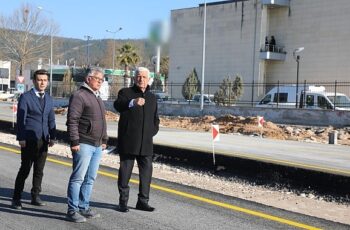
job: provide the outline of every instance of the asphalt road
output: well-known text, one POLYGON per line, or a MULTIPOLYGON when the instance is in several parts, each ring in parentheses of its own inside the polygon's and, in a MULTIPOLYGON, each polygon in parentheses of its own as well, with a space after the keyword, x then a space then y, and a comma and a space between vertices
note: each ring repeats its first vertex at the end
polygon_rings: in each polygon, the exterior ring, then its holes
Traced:
MULTIPOLYGON (((350 176, 350 150, 349 146, 333 145, 292 141, 285 141, 237 135, 229 134, 220 134, 220 141, 215 143, 214 149, 216 154, 220 154, 261 161, 311 170, 326 172, 332 174, 350 176)), ((211 132, 195 132, 186 130, 163 128, 161 126, 160 132, 154 137, 154 143, 156 144, 180 148, 197 150, 204 153, 212 154, 213 150, 211 132)), ((11 104, 3 102, 0 105, 0 119, 10 121, 12 121, 12 117, 11 104)), ((66 123, 66 117, 58 114, 56 117, 57 129, 66 130, 65 121, 66 123)), ((117 137, 117 122, 108 122, 108 135, 117 137)))
POLYGON ((350 227, 340 224, 316 218, 285 211, 254 203, 190 187, 159 180, 153 180, 152 185, 150 204, 156 207, 156 211, 152 213, 145 212, 134 209, 138 192, 137 181, 134 176, 131 185, 130 200, 129 204, 131 209, 129 213, 121 213, 116 211, 118 198, 116 178, 117 170, 109 168, 100 168, 100 172, 94 187, 91 204, 92 208, 101 214, 101 218, 89 220, 85 223, 78 224, 65 221, 66 206, 66 191, 68 179, 71 171, 70 160, 54 156, 50 156, 46 165, 43 183, 43 192, 42 199, 47 202, 47 206, 39 207, 30 205, 30 195, 31 175, 27 180, 23 201, 24 208, 20 210, 12 210, 10 206, 14 180, 20 164, 20 158, 13 147, 1 145, 0 150, 0 209, 0 229, 192 229, 274 229, 349 229, 350 227))

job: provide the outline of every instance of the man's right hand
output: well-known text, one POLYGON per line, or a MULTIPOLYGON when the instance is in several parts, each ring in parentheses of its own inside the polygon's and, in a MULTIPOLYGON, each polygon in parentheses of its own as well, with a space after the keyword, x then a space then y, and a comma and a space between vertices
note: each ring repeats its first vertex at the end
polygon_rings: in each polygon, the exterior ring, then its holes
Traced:
POLYGON ((71 149, 72 153, 75 153, 79 151, 80 149, 80 145, 75 145, 77 146, 72 146, 71 149))
POLYGON ((141 97, 134 99, 134 105, 143 106, 145 103, 145 99, 141 97))
POLYGON ((24 148, 26 146, 26 142, 24 139, 23 141, 19 141, 19 144, 21 148, 24 148))

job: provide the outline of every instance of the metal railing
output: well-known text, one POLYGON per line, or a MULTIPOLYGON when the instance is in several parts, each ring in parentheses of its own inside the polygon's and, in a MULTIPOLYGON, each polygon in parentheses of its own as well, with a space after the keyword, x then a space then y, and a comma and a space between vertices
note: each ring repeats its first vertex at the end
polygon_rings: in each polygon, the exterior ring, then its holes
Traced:
MULTIPOLYGON (((281 82, 261 84, 252 82, 253 83, 243 83, 242 88, 243 94, 234 99, 229 99, 235 97, 229 97, 232 95, 227 95, 228 100, 224 103, 231 106, 246 106, 253 107, 257 106, 268 92, 273 88, 277 89, 278 95, 282 98, 273 98, 270 100, 275 102, 274 107, 281 107, 283 102, 282 89, 287 87, 291 88, 290 92, 296 91, 296 84, 293 82, 281 82)), ((346 95, 349 99, 350 91, 350 82, 340 82, 336 81, 332 82, 310 82, 304 81, 298 85, 300 96, 302 96, 302 93, 307 91, 308 87, 313 86, 318 87, 322 86, 324 89, 323 93, 328 96, 335 106, 350 108, 350 103, 347 101, 339 101, 339 96, 346 95)), ((159 98, 159 103, 180 104, 197 104, 200 102, 192 99, 187 101, 181 94, 183 83, 168 82, 167 84, 163 86, 163 98, 159 98)), ((52 88, 53 96, 63 98, 68 97, 76 90, 80 87, 81 83, 76 83, 64 84, 61 82, 54 82, 52 88)), ((124 87, 124 84, 118 83, 111 83, 108 87, 109 89, 108 100, 116 100, 119 90, 124 87)), ((211 83, 204 83, 204 94, 212 96, 219 90, 221 83, 211 83)), ((296 102, 295 93, 293 97, 288 98, 288 103, 292 105, 291 108, 295 108, 296 102)), ((302 104, 298 105, 298 109, 302 105, 307 106, 307 99, 305 94, 301 99, 301 97, 297 100, 301 100, 302 104)), ((210 105, 218 104, 211 98, 204 103, 210 105)), ((198 89, 199 94, 200 89, 198 89)))
POLYGON ((260 50, 260 52, 269 52, 282 53, 286 53, 286 51, 285 51, 283 46, 272 45, 270 44, 265 44, 264 46, 263 44, 260 50))

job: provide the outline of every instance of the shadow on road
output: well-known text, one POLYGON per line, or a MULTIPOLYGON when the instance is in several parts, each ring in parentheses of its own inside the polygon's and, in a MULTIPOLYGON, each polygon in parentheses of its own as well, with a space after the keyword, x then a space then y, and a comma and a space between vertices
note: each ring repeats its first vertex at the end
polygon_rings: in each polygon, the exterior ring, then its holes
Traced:
MULTIPOLYGON (((59 212, 50 210, 52 206, 61 205, 66 206, 67 202, 67 198, 63 197, 48 195, 44 195, 44 194, 40 196, 42 200, 46 202, 49 205, 40 207, 34 206, 30 204, 31 196, 29 192, 23 192, 22 197, 23 210, 16 210, 11 208, 11 202, 12 198, 13 190, 12 188, 4 188, 0 187, 0 212, 4 212, 13 214, 30 216, 35 217, 48 218, 62 220, 66 221, 66 212, 59 212)), ((89 202, 92 207, 108 209, 116 210, 118 205, 105 203, 98 202, 89 202)))

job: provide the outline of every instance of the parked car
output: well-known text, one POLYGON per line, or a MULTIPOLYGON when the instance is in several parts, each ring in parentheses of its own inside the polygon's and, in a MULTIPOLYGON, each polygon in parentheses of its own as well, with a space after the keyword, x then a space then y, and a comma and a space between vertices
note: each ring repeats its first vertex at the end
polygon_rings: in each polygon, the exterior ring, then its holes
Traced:
POLYGON ((170 97, 167 93, 163 92, 158 92, 154 93, 158 102, 160 102, 168 100, 169 97, 170 99, 170 97))
POLYGON ((4 92, 5 91, 0 91, 0 100, 6 101, 5 100, 10 99, 15 96, 13 95, 15 94, 8 92, 10 91, 4 92))
MULTIPOLYGON (((204 104, 211 105, 215 105, 214 99, 214 95, 210 94, 203 94, 203 100, 204 104)), ((196 104, 201 102, 201 94, 195 94, 192 99, 192 101, 196 103, 196 104)))

